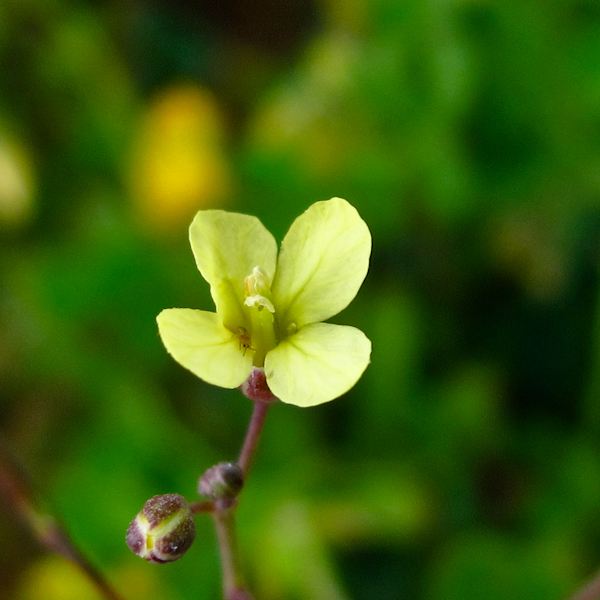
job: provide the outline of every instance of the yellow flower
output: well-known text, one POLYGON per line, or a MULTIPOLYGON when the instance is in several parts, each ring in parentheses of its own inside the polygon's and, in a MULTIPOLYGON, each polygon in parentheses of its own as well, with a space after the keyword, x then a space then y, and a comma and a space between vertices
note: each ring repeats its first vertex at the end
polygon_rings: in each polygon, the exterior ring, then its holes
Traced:
POLYGON ((137 215, 146 227, 156 233, 168 234, 179 229, 182 224, 187 223, 199 207, 220 206, 229 198, 234 183, 230 167, 225 154, 225 127, 219 105, 208 91, 199 87, 187 84, 163 90, 145 110, 136 137, 129 167, 129 181, 137 215))
POLYGON ((357 382, 369 363, 371 342, 359 329, 321 322, 342 311, 356 295, 367 273, 371 246, 369 229, 356 210, 346 200, 334 198, 328 201, 317 202, 295 220, 285 237, 278 255, 276 241, 256 217, 217 210, 199 211, 190 227, 190 241, 199 271, 210 286, 217 313, 177 308, 163 310, 157 317, 160 335, 167 350, 177 362, 208 383, 227 388, 237 388, 245 382, 254 368, 263 368, 269 388, 281 401, 301 407, 313 406, 335 399, 347 391, 357 382))

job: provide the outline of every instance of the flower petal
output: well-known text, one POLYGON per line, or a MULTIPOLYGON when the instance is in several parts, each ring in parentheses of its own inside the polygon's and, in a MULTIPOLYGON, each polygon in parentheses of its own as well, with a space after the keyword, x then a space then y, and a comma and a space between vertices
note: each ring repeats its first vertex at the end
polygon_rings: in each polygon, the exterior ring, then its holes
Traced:
POLYGON ((328 201, 317 202, 295 220, 282 243, 272 290, 280 332, 286 332, 293 322, 298 328, 306 324, 325 320, 343 310, 355 296, 367 273, 371 246, 371 236, 367 226, 353 206, 343 199, 335 198, 328 201))
POLYGON ((296 333, 283 341, 267 354, 265 361, 265 371, 269 388, 281 401, 301 407, 309 407, 333 400, 348 391, 359 379, 369 363, 371 348, 371 342, 362 331, 352 327, 320 323, 315 323, 304 327, 296 333))
POLYGON ((260 266, 270 282, 274 276, 277 252, 277 245, 273 236, 256 217, 242 214, 216 210, 208 210, 198 212, 191 225, 189 233, 191 245, 199 271, 211 286, 211 293, 224 325, 232 331, 247 324, 245 316, 247 312, 243 309, 245 297, 244 290, 244 279, 252 274, 254 267, 260 266))
POLYGON ((251 372, 254 351, 250 349, 243 351, 239 339, 223 326, 217 314, 198 310, 173 308, 163 310, 157 317, 159 332, 166 349, 178 363, 208 383, 225 388, 236 388, 244 382, 251 372))

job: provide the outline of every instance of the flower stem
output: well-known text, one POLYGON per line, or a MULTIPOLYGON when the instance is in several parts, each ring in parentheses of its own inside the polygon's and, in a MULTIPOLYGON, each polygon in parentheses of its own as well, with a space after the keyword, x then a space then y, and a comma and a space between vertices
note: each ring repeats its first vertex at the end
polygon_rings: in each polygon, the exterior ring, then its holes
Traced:
POLYGON ((567 600, 600 600, 600 570, 581 588, 573 595, 569 596, 567 600))
POLYGON ((247 477, 253 460, 270 404, 266 402, 254 401, 254 407, 252 416, 249 425, 245 440, 238 460, 238 464, 244 474, 245 479, 247 477))
POLYGON ((250 593, 245 589, 245 585, 241 570, 235 525, 235 507, 229 507, 230 508, 217 509, 213 514, 219 544, 222 567, 223 577, 224 596, 225 600, 252 600, 250 593))
MULTIPOLYGON (((212 505, 212 512, 219 545, 222 567, 224 595, 225 600, 253 600, 252 596, 246 588, 240 565, 235 522, 235 513, 237 502, 223 502, 216 500, 212 505)), ((246 480, 255 454, 268 410, 269 403, 260 401, 254 401, 254 406, 247 432, 237 464, 241 468, 246 480)), ((198 503, 195 512, 201 512, 210 510, 209 503, 198 503)))

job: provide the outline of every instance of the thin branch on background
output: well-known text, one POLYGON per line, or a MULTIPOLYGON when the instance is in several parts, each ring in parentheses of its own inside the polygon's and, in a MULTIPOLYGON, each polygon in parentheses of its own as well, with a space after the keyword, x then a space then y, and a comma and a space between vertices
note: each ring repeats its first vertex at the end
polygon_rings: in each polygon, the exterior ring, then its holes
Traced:
POLYGON ((76 546, 70 538, 66 530, 55 518, 41 510, 35 499, 31 487, 10 458, 4 445, 0 443, 0 495, 5 497, 7 501, 41 545, 51 552, 59 555, 69 560, 78 567, 100 592, 109 600, 125 600, 122 596, 115 590, 100 572, 83 554, 76 546))

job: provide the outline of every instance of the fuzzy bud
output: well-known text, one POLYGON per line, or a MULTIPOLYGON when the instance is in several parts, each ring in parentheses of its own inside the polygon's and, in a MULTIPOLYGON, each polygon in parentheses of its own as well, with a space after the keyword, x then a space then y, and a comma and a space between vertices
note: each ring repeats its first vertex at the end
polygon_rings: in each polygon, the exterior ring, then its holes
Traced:
POLYGON ((177 494, 156 495, 147 501, 142 510, 131 523, 128 529, 126 539, 128 547, 136 554, 152 563, 164 563, 176 561, 190 548, 195 538, 196 530, 194 516, 187 501, 181 496, 177 494))
POLYGON ((221 500, 230 501, 235 499, 243 487, 244 482, 244 478, 242 470, 236 463, 228 462, 222 462, 208 469, 202 476, 199 481, 199 493, 210 497, 216 500, 221 500))

